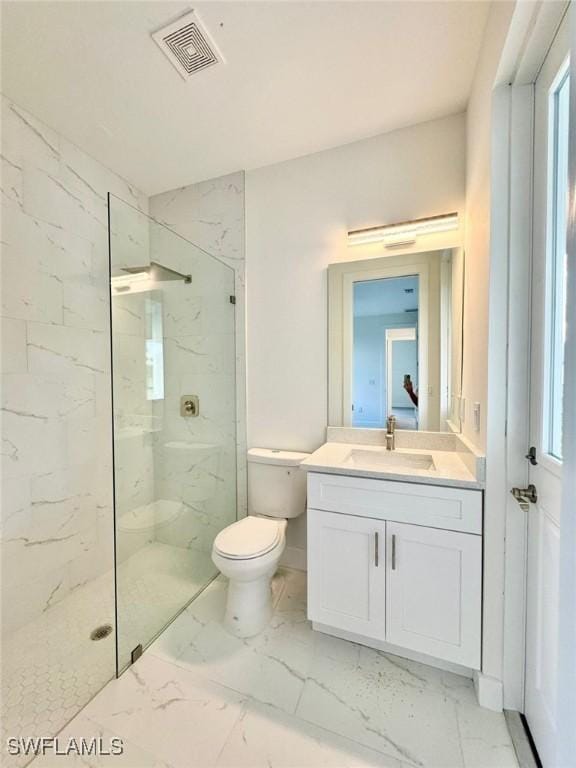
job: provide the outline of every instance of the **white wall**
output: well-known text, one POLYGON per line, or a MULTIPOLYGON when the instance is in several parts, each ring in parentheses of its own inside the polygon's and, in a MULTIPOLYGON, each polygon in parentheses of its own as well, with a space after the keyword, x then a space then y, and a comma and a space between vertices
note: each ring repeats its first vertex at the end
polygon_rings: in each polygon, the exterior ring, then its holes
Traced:
POLYGON ((464 318, 463 397, 467 400, 462 431, 480 450, 485 450, 486 442, 488 331, 488 308, 490 253, 490 186, 492 103, 492 92, 514 5, 508 2, 492 3, 468 107, 466 123, 466 214, 465 243, 466 263, 464 318), (473 429, 473 409, 475 401, 481 404, 481 424, 479 433, 473 429))
MULTIPOLYGON (((465 185, 465 116, 459 114, 246 173, 247 359, 247 426, 249 446, 312 451, 324 442, 327 423, 327 267, 330 263, 385 255, 381 247, 347 249, 347 230, 455 211, 463 214, 465 185)), ((285 562, 297 566, 304 563, 305 515, 289 524, 285 562)), ((430 238, 426 248, 421 242, 406 251, 413 252, 461 245, 459 231, 441 239, 430 238)))
MULTIPOLYGON (((246 172, 246 205, 248 384, 247 420, 249 445, 313 451, 324 441, 327 418, 327 265, 332 262, 368 257, 365 249, 346 249, 346 232, 351 229, 456 211, 463 213, 465 184, 465 115, 454 115, 284 163, 246 172)), ((385 255, 380 247, 372 255, 385 255)))

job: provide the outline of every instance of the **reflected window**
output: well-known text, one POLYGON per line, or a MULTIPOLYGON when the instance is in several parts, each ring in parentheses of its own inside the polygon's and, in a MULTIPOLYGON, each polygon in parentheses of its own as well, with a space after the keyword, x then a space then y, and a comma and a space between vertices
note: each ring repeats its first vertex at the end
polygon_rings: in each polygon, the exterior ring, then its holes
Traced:
POLYGON ((163 334, 163 307, 160 293, 151 292, 146 298, 146 322, 147 326, 146 351, 146 388, 148 400, 164 400, 164 357, 163 334))

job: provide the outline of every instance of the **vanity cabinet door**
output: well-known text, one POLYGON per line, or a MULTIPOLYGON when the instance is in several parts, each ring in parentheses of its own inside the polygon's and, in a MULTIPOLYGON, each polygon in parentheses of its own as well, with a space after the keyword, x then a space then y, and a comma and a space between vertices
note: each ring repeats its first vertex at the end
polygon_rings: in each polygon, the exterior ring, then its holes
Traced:
POLYGON ((380 521, 336 513, 308 509, 308 618, 312 621, 384 641, 385 633, 386 524, 380 521))
POLYGON ((480 669, 481 639, 481 577, 482 537, 474 535, 398 523, 387 523, 387 632, 386 639, 389 643, 476 669, 480 669))

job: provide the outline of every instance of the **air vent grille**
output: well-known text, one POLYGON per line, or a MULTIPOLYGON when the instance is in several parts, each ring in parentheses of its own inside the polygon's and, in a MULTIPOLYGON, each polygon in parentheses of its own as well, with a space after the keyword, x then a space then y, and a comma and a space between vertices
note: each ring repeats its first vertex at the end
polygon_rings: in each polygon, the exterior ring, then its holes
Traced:
POLYGON ((196 73, 223 61, 218 49, 201 23, 195 12, 190 12, 176 21, 154 33, 153 38, 183 78, 187 79, 196 73))

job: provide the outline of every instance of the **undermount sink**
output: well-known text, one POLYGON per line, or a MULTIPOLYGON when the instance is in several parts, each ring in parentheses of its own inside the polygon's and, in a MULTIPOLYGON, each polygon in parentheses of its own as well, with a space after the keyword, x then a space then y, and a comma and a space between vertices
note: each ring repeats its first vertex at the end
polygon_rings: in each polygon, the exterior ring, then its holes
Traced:
POLYGON ((343 464, 360 468, 364 467, 376 469, 381 468, 403 468, 415 470, 435 470, 435 464, 432 456, 427 454, 419 454, 390 451, 383 449, 370 450, 360 449, 352 449, 343 464))

